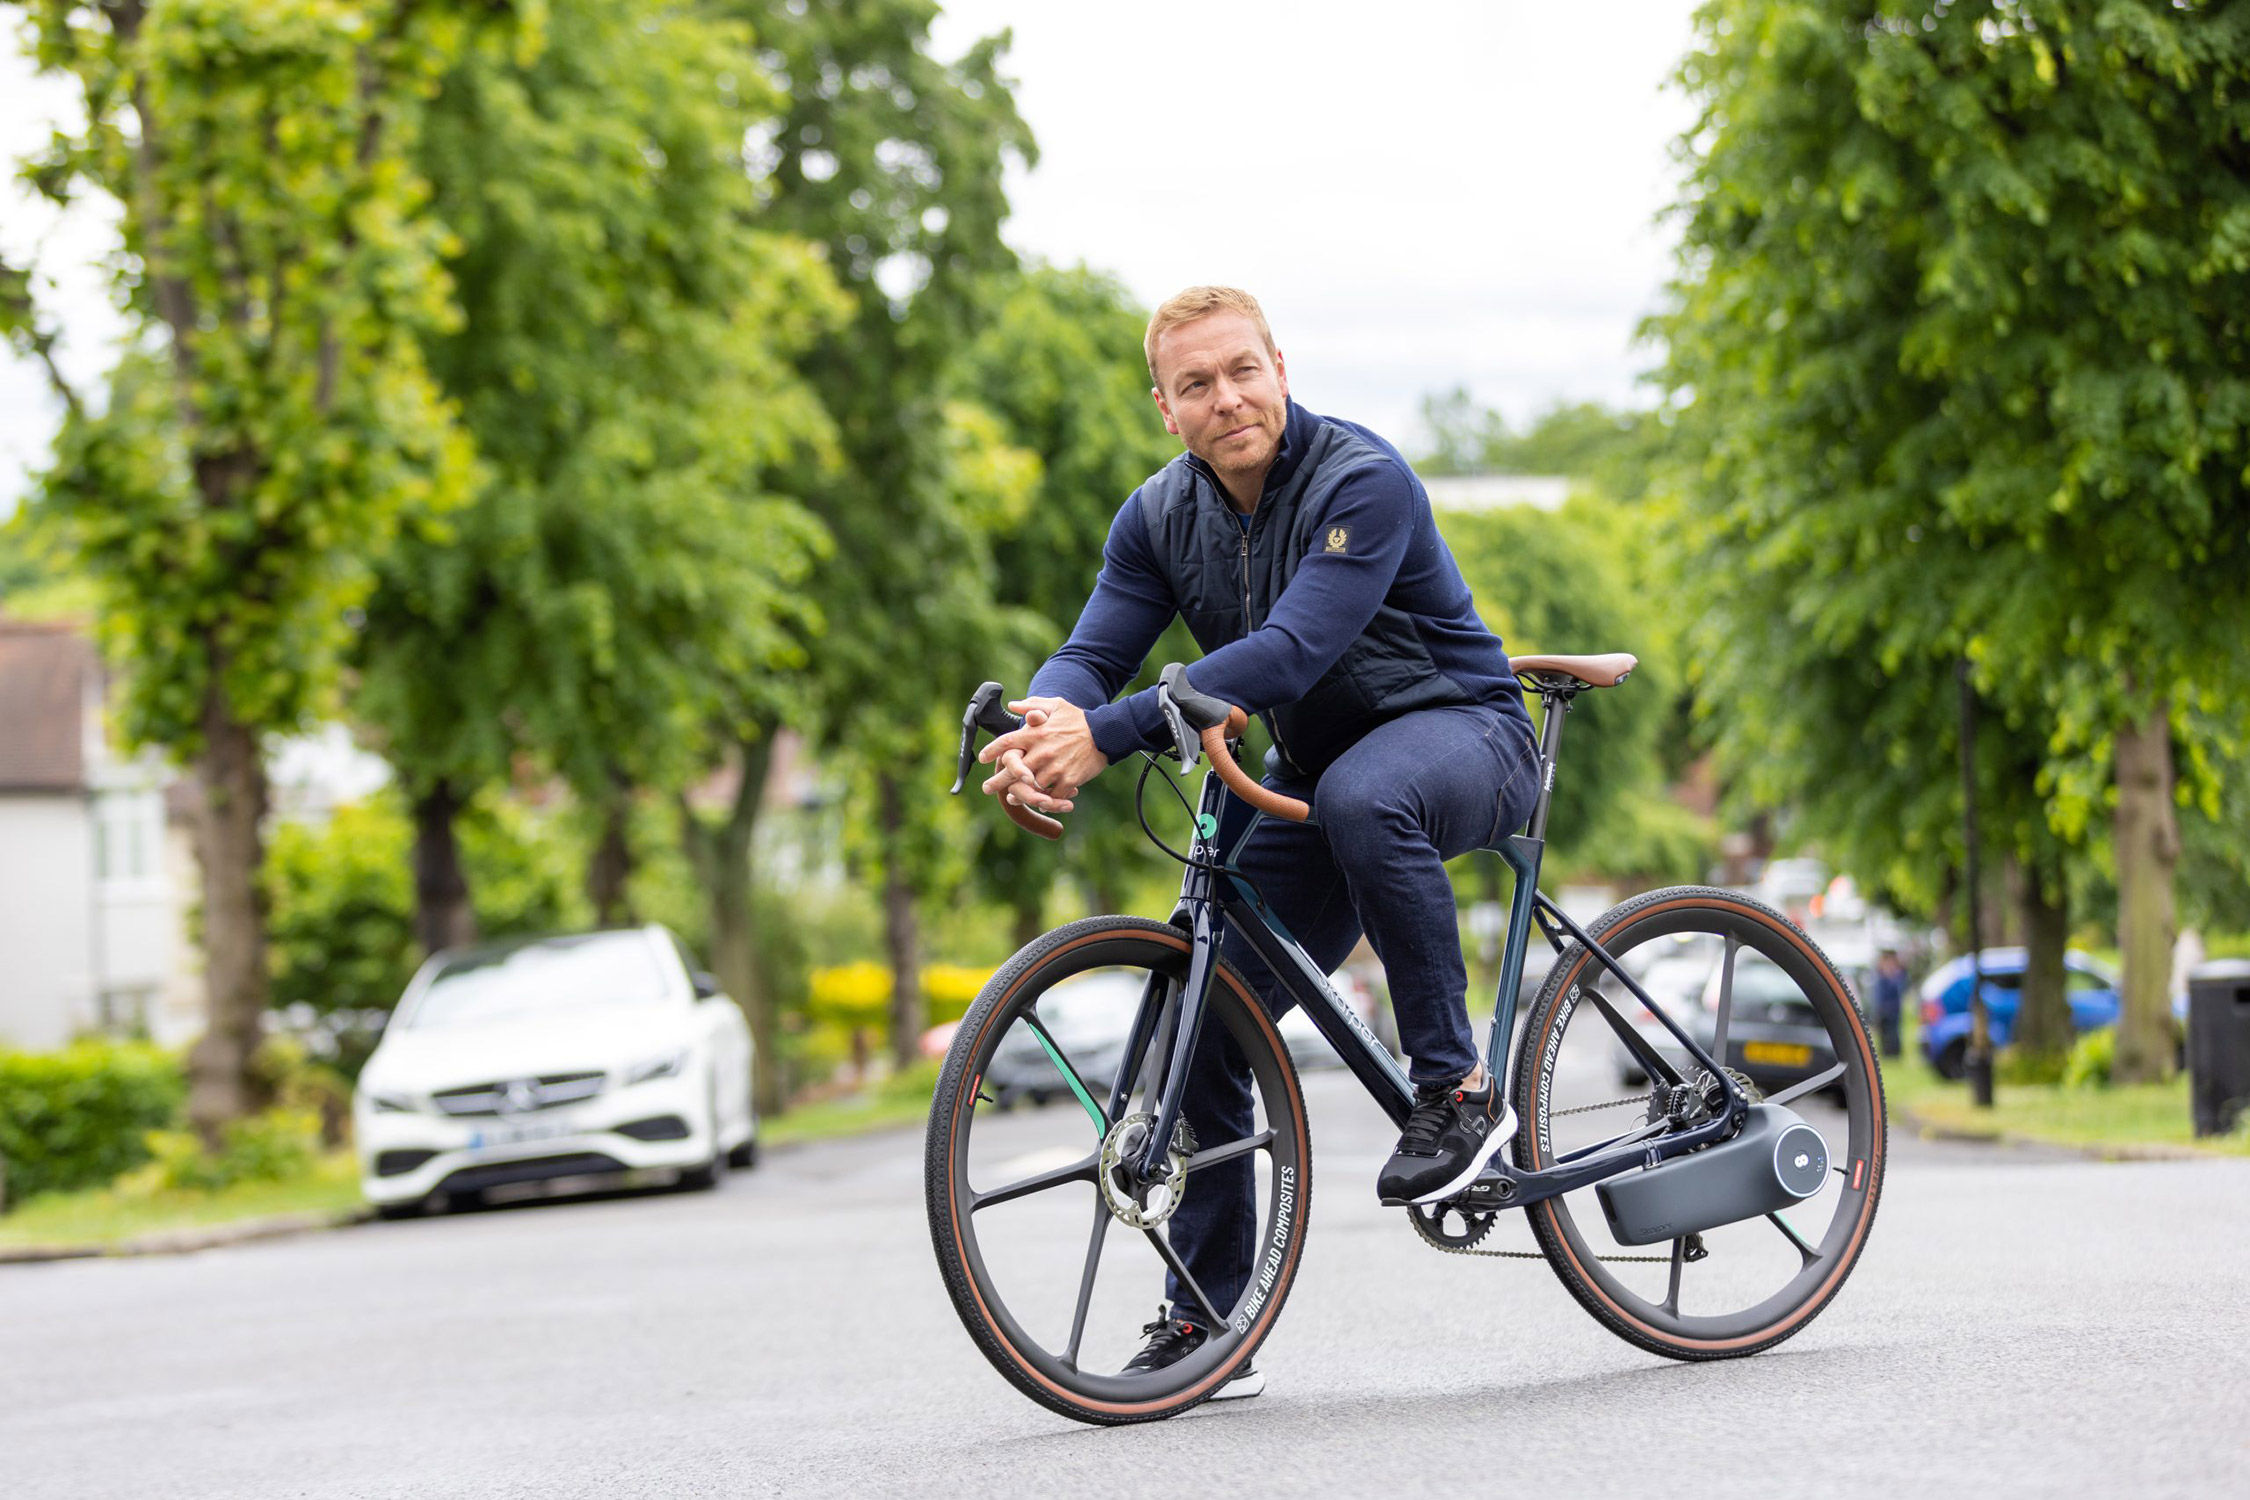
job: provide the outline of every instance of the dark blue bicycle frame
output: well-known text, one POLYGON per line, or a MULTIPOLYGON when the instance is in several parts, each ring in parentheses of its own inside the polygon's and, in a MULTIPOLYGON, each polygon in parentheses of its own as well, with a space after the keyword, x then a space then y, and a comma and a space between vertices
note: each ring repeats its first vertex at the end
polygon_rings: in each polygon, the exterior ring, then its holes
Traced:
MULTIPOLYGON (((1216 839, 1230 794, 1215 773, 1205 773, 1194 840, 1172 922, 1190 936, 1190 966, 1178 985, 1151 977, 1123 1056, 1143 1059, 1155 1039, 1170 1037, 1149 1085, 1157 1120, 1136 1170, 1145 1181, 1163 1175, 1164 1150, 1178 1123, 1190 1058, 1198 1039, 1224 931, 1230 926, 1251 945, 1381 1108, 1402 1127, 1413 1105, 1413 1088, 1400 1064, 1355 1015, 1237 867, 1236 857, 1265 815, 1254 811, 1232 844, 1222 849, 1216 839)), ((1542 691, 1546 711, 1540 746, 1544 772, 1541 793, 1525 831, 1494 846, 1513 874, 1514 888, 1485 1066, 1506 1086, 1520 979, 1534 921, 1560 951, 1559 932, 1580 944, 1662 1024, 1707 1074, 1722 1081, 1727 1103, 1698 1124, 1674 1130, 1664 1121, 1562 1157, 1546 1169, 1525 1173, 1499 1158, 1488 1168, 1498 1197, 1514 1207, 1567 1193, 1635 1167, 1648 1166, 1733 1135, 1747 1118, 1749 1102, 1737 1083, 1581 927, 1537 889, 1560 728, 1569 703, 1568 693, 1542 691)), ((1681 1084, 1681 1075, 1623 1021, 1605 999, 1589 987, 1580 998, 1601 1007, 1605 1019, 1655 1083, 1681 1084)), ((1133 1086, 1133 1068, 1126 1067, 1113 1085, 1109 1117, 1116 1118, 1133 1086)))

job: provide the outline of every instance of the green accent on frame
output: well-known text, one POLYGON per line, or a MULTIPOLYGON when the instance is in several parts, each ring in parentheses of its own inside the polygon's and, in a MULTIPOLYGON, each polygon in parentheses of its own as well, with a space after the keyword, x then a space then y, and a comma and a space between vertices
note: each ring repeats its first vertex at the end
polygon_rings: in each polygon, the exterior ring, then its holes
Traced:
POLYGON ((1218 825, 1218 821, 1215 815, 1206 812, 1198 815, 1196 825, 1200 836, 1206 840, 1215 837, 1218 825))
POLYGON ((1107 1135, 1108 1126, 1102 1110, 1091 1097, 1078 1076, 1033 1016, 1027 1013, 1026 1019, 1041 1047, 1047 1054, 1090 1117, 1099 1139, 1107 1135))

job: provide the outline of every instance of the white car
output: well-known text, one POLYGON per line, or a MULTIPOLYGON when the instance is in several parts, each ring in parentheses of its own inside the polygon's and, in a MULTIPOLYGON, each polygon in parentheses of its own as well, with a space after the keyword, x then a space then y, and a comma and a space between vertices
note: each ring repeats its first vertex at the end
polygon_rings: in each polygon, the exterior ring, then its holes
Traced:
POLYGON ((440 952, 415 974, 357 1084, 353 1112, 364 1194, 386 1217, 418 1212, 436 1196, 461 1197, 508 1184, 652 1169, 670 1169, 687 1186, 710 1186, 725 1166, 755 1164, 758 1128, 751 1091, 752 1040, 740 1010, 693 963, 668 929, 651 927, 505 942, 440 952))

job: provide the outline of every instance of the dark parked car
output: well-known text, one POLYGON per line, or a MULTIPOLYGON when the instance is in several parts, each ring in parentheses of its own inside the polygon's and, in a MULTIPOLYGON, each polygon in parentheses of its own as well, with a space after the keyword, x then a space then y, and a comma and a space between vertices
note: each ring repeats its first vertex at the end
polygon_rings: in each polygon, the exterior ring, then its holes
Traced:
MULTIPOLYGON (((1792 979, 1758 953, 1742 950, 1736 957, 1725 1063, 1769 1093, 1831 1068, 1836 1060, 1828 1034, 1792 979)), ((1638 978, 1649 994, 1707 1050, 1715 1035, 1721 975, 1717 940, 1692 940, 1652 957, 1638 978)), ((1602 987, 1659 1055, 1679 1067, 1688 1062, 1684 1049, 1612 980, 1602 987)), ((1646 1083, 1644 1071, 1621 1044, 1616 1049, 1620 1079, 1630 1087, 1646 1083)))
MULTIPOLYGON (((1119 1071, 1145 977, 1131 970, 1096 970, 1059 983, 1037 1003, 1041 1021, 1089 1090, 1107 1094, 1119 1071)), ((1025 1099, 1037 1105, 1069 1097, 1069 1088, 1029 1025, 1015 1024, 1002 1039, 984 1075, 984 1086, 1004 1110, 1025 1099)))

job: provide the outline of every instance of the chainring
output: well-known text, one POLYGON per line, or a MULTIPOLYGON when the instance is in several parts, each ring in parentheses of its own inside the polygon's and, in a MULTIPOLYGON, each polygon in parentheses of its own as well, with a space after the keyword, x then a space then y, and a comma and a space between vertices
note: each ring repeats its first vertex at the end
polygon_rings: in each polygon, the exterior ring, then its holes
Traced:
POLYGON ((1459 1252, 1473 1248, 1489 1234, 1499 1216, 1497 1210, 1478 1212, 1465 1209, 1454 1203, 1442 1203, 1426 1206, 1408 1205, 1408 1217, 1419 1237, 1432 1246, 1444 1251, 1459 1252), (1457 1229, 1449 1229, 1446 1222, 1450 1218, 1460 1221, 1457 1229))

